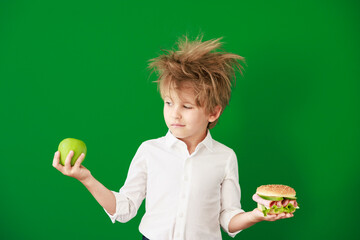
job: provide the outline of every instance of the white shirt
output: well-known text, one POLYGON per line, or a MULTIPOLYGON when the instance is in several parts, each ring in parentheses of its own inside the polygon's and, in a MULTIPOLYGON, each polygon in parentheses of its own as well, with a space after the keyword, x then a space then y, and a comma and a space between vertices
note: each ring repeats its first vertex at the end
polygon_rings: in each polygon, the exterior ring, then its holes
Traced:
POLYGON ((188 240, 222 240, 220 226, 232 237, 241 231, 230 233, 228 227, 231 218, 242 211, 240 201, 240 188, 238 174, 238 166, 235 152, 230 148, 212 139, 209 129, 206 137, 196 148, 194 152, 190 155, 184 142, 178 139, 168 130, 166 136, 143 142, 138 149, 130 165, 126 181, 119 192, 113 192, 116 198, 116 213, 112 216, 104 209, 113 223, 117 221, 125 223, 134 217, 142 202, 146 197, 145 213, 140 223, 139 230, 142 234, 151 240, 171 240, 175 239, 188 240))

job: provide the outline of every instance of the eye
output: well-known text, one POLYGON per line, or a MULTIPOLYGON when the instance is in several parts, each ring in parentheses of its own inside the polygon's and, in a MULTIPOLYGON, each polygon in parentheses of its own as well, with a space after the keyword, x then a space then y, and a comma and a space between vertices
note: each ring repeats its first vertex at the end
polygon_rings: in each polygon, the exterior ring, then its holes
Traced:
POLYGON ((187 109, 193 109, 191 108, 193 107, 189 106, 184 105, 184 108, 187 109))
POLYGON ((165 103, 170 106, 171 104, 171 102, 166 101, 165 103))

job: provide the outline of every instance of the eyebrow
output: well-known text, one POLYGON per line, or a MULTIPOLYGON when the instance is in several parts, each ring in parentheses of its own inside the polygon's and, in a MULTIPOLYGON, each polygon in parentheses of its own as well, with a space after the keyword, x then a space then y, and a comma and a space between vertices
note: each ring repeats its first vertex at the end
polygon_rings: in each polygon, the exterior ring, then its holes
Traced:
POLYGON ((190 102, 183 102, 184 104, 188 104, 195 105, 194 103, 190 102))
MULTIPOLYGON (((195 103, 193 103, 187 100, 183 101, 185 102, 180 101, 184 104, 188 104, 195 105, 195 103)), ((164 96, 164 100, 167 98, 171 100, 173 99, 168 96, 164 96)))

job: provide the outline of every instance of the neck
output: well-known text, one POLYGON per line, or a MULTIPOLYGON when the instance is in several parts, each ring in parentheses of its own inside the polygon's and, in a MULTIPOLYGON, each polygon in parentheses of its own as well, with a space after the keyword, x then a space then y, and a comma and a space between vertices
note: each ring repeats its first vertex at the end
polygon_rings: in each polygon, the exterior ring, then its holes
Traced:
POLYGON ((197 139, 190 140, 186 139, 179 139, 182 140, 187 146, 187 147, 189 154, 192 154, 195 150, 198 144, 204 140, 206 138, 208 129, 206 129, 206 130, 203 135, 202 135, 197 139))

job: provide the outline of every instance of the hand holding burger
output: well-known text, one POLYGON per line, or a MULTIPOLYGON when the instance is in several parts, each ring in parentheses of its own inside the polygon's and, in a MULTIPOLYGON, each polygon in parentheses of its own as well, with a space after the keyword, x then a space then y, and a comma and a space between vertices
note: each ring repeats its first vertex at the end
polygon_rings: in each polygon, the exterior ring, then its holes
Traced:
POLYGON ((286 217, 293 216, 294 211, 300 207, 297 202, 296 193, 294 189, 288 186, 284 185, 276 184, 271 185, 263 185, 257 188, 256 192, 252 197, 255 202, 257 202, 257 209, 262 212, 263 216, 265 217, 268 215, 277 215, 275 216, 268 216, 272 219, 276 220, 282 216, 286 217))
POLYGON ((289 186, 277 184, 278 185, 265 185, 258 187, 256 192, 253 196, 253 200, 258 204, 257 208, 249 212, 245 212, 235 215, 231 220, 229 224, 229 232, 235 232, 247 228, 259 222, 264 221, 275 221, 281 219, 290 218, 294 216, 293 214, 295 210, 299 208, 297 201, 296 194, 295 190, 289 186))

